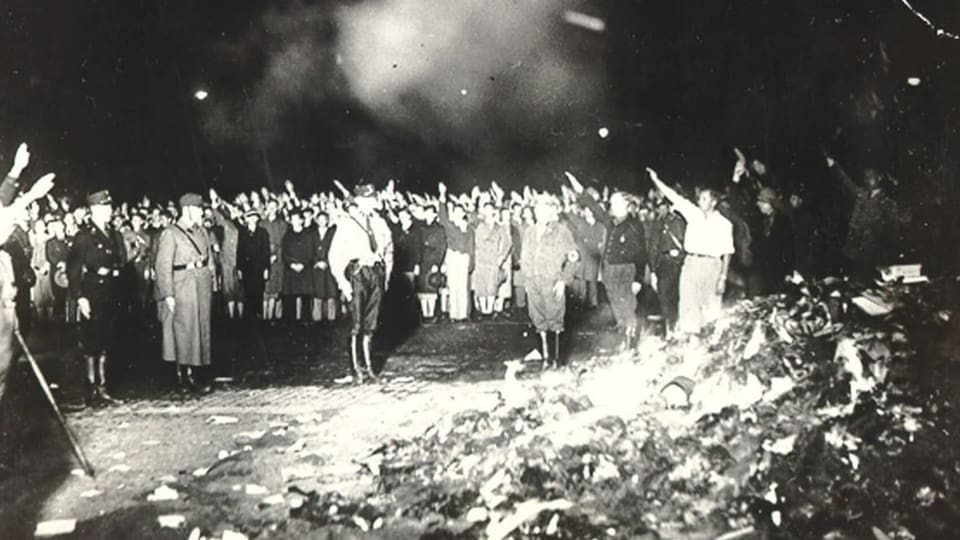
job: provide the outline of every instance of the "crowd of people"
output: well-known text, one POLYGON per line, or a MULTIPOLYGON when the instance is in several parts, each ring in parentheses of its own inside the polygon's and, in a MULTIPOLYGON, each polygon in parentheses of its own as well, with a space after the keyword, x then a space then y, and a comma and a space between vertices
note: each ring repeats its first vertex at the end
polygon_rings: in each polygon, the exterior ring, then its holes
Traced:
MULTIPOLYGON (((817 260, 823 234, 801 190, 779 187, 760 161, 749 162, 738 149, 732 177, 725 187, 685 192, 678 184, 664 182, 652 168, 646 172, 654 187, 645 196, 583 182, 568 172, 551 192, 492 184, 454 195, 442 182, 434 193, 400 192, 391 181, 379 189, 362 182, 351 191, 338 181, 335 192, 303 195, 288 181, 280 191, 260 190, 225 199, 212 189, 206 198, 186 193, 177 203, 155 204, 148 199, 116 205, 106 190, 92 193, 82 205, 50 194, 50 175, 14 203, 20 174, 30 161, 24 145, 0 191, 5 217, 2 254, 10 260, 10 274, 0 276, 6 307, 14 307, 18 330, 27 335, 36 320, 56 321, 78 327, 92 403, 110 403, 108 355, 117 318, 125 313, 160 323, 163 328, 161 358, 176 365, 178 378, 186 387, 207 391, 193 369, 210 365, 210 312, 221 307, 227 318, 259 326, 277 324, 328 325, 348 316, 351 321, 350 357, 353 378, 377 377, 370 355, 371 339, 381 321, 381 300, 395 286, 417 310, 423 324, 454 323, 501 318, 527 318, 539 337, 539 350, 547 366, 561 365, 560 334, 564 331, 568 299, 587 312, 609 304, 626 347, 635 346, 646 320, 659 321, 665 333, 693 334, 718 314, 724 299, 773 293, 794 270, 806 275, 822 272, 817 260)), ((884 193, 879 172, 868 170, 861 188, 828 156, 824 169, 853 195, 854 204, 843 249, 850 273, 865 272, 891 258, 883 249, 891 227, 908 219, 884 193)), ((1 321, 5 333, 14 319, 1 321)))

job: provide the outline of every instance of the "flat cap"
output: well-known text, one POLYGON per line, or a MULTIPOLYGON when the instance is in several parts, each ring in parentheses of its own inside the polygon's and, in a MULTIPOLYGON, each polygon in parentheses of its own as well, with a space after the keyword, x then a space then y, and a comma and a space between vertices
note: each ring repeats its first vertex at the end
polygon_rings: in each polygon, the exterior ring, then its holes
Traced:
POLYGON ((179 198, 179 204, 181 208, 191 207, 202 207, 203 203, 203 200, 201 195, 194 193, 187 193, 179 198))
POLYGON ((89 206, 102 205, 111 205, 113 202, 110 194, 108 190, 102 190, 88 195, 87 199, 87 203, 89 206))

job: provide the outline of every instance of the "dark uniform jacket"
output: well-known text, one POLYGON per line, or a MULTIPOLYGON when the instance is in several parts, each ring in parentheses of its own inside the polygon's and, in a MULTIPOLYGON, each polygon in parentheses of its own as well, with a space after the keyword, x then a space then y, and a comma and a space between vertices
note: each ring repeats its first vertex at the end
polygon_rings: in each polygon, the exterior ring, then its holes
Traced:
POLYGON ((119 275, 120 270, 126 261, 126 254, 122 237, 115 231, 104 231, 91 224, 78 232, 75 238, 69 255, 67 268, 71 295, 75 298, 86 298, 92 303, 109 300, 109 296, 112 292, 109 287, 113 284, 119 275))
POLYGON ((647 263, 647 246, 643 227, 638 219, 628 217, 618 222, 607 213, 593 197, 584 193, 579 199, 581 203, 592 211, 598 222, 603 223, 607 230, 607 238, 603 256, 604 265, 623 264, 633 264, 636 269, 636 276, 644 276, 644 268, 647 263))
POLYGON ((761 223, 760 227, 753 239, 753 264, 751 271, 759 274, 769 283, 773 284, 781 281, 794 270, 794 245, 793 230, 791 220, 787 215, 776 211, 769 219, 773 221, 761 223))
POLYGON ((657 220, 652 236, 650 259, 651 269, 655 270, 662 264, 682 264, 684 257, 683 246, 686 224, 683 218, 675 213, 671 212, 664 217, 657 220))

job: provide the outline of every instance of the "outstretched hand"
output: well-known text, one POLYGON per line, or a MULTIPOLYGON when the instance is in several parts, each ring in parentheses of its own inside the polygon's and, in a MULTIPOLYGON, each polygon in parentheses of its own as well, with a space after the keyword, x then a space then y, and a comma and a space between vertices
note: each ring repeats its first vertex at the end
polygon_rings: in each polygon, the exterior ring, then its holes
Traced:
POLYGON ((566 177, 572 188, 578 195, 583 193, 584 187, 573 174, 566 170, 564 173, 566 177))
POLYGON ((651 180, 656 183, 661 182, 662 182, 658 175, 656 171, 649 167, 647 167, 646 170, 651 180))
POLYGON ((10 171, 11 176, 18 177, 23 170, 28 166, 31 156, 28 147, 26 143, 21 143, 18 148, 14 158, 14 163, 10 171))
POLYGON ((52 189, 54 186, 55 173, 49 173, 37 180, 37 181, 26 194, 26 198, 31 202, 45 197, 52 189))

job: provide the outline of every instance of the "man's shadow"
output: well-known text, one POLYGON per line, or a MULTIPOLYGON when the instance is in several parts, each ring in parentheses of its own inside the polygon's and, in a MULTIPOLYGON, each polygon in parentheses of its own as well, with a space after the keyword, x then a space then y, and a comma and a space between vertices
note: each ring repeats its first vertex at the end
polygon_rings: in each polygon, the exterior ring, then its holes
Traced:
POLYGON ((385 369, 389 357, 405 344, 409 339, 415 335, 420 325, 420 311, 414 283, 402 274, 395 272, 391 279, 389 288, 385 293, 382 300, 378 325, 379 330, 374 337, 374 349, 371 354, 374 371, 378 374, 385 369))

